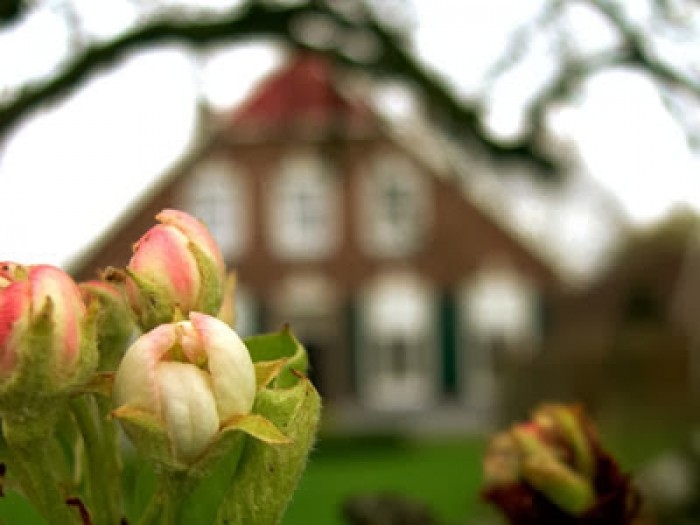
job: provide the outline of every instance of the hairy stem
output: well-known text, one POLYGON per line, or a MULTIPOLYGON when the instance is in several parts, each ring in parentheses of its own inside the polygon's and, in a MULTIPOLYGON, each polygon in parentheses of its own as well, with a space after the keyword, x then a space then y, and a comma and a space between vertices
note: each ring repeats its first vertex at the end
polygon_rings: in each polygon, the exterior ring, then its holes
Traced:
MULTIPOLYGON (((119 476, 118 471, 114 471, 105 437, 101 430, 101 420, 98 424, 97 408, 90 397, 82 396, 71 401, 71 409, 85 445, 84 449, 87 459, 88 491, 95 525, 117 525, 121 518, 121 512, 118 504, 119 496, 112 494, 115 490, 114 476, 119 476)), ((115 489, 119 490, 118 484, 115 489)))
POLYGON ((62 460, 54 454, 55 448, 52 443, 53 437, 52 429, 40 422, 22 420, 16 421, 5 419, 3 423, 3 429, 12 460, 11 466, 26 496, 34 503, 45 518, 51 523, 59 523, 68 525, 79 523, 79 516, 65 504, 65 496, 62 492, 61 485, 67 480, 57 480, 55 473, 61 469, 55 463, 62 460))

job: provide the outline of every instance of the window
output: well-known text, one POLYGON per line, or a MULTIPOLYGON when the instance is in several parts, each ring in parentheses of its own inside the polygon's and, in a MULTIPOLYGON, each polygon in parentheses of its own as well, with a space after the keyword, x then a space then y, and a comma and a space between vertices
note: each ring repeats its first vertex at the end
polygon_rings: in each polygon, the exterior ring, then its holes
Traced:
POLYGON ((496 377, 497 362, 502 359, 530 357, 535 349, 539 338, 539 306, 536 290, 527 280, 506 266, 492 266, 484 269, 465 285, 462 290, 459 347, 460 367, 462 371, 462 389, 465 399, 472 404, 494 403, 498 395, 496 377))
POLYGON ((361 340, 358 349, 358 387, 360 394, 368 405, 380 409, 404 410, 421 408, 433 403, 437 392, 438 361, 434 329, 436 313, 432 294, 422 283, 412 276, 398 274, 382 277, 365 293, 361 321, 361 340))
POLYGON ((361 231, 365 248, 374 255, 396 257, 410 254, 422 246, 427 232, 429 199, 427 182, 410 162, 404 157, 393 154, 384 154, 374 159, 367 177, 362 197, 360 233, 361 231))
POLYGON ((318 157, 310 155, 293 155, 284 159, 280 167, 280 172, 272 191, 271 208, 270 235, 273 242, 273 248, 280 256, 296 259, 318 259, 329 255, 337 243, 338 231, 338 205, 336 191, 336 181, 327 164, 318 157))
POLYGON ((248 207, 244 192, 244 179, 234 166, 223 160, 208 160, 199 165, 185 184, 181 206, 186 211, 205 223, 219 246, 225 259, 233 259, 242 255, 247 241, 248 229, 248 207))
POLYGON ((536 297, 530 284, 516 273, 506 268, 494 268, 482 271, 473 282, 469 294, 469 308, 470 323, 476 333, 502 339, 514 351, 518 348, 533 342, 537 331, 536 313, 537 309, 536 297))

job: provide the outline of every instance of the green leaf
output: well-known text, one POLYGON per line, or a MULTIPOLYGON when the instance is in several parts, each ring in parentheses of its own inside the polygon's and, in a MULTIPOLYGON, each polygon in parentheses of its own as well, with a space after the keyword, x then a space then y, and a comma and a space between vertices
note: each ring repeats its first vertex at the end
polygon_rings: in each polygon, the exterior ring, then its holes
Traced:
POLYGON ((286 324, 279 332, 248 337, 244 341, 251 355, 253 362, 270 361, 287 358, 287 362, 273 383, 274 388, 286 388, 296 385, 299 380, 299 375, 305 375, 308 367, 308 359, 305 349, 292 333, 286 324))
POLYGON ((273 447, 255 439, 248 439, 235 476, 217 515, 216 523, 220 525, 276 525, 280 522, 306 465, 308 453, 313 444, 320 417, 320 397, 308 379, 300 379, 294 387, 286 389, 268 389, 259 391, 253 412, 266 418, 292 440, 290 445, 273 447))

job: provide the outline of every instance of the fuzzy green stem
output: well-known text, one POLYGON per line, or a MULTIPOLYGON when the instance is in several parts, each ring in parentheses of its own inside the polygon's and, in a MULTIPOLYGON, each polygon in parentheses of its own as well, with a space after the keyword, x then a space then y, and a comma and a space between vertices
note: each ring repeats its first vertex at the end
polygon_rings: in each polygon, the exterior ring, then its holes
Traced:
POLYGON ((159 473, 158 487, 140 520, 138 525, 181 525, 182 509, 193 487, 196 483, 196 479, 190 476, 188 472, 164 470, 159 473))
POLYGON ((101 435, 97 420, 96 407, 90 398, 84 396, 71 400, 70 404, 72 412, 81 434, 87 459, 88 475, 88 491, 90 498, 93 522, 97 525, 117 525, 121 519, 119 506, 115 506, 115 497, 110 494, 113 490, 113 479, 117 472, 112 471, 105 444, 105 436, 101 435))
POLYGON ((122 500, 122 487, 121 483, 122 469, 120 450, 118 429, 116 423, 109 416, 112 409, 111 400, 107 398, 96 396, 97 405, 101 435, 103 440, 103 453, 104 469, 107 476, 105 482, 107 486, 107 493, 110 499, 110 508, 113 509, 112 517, 118 524, 121 518, 122 500))
POLYGON ((30 474, 24 467, 24 463, 15 457, 10 459, 8 463, 8 470, 19 485, 23 493, 28 500, 38 507, 40 501, 40 497, 33 482, 30 474))
POLYGON ((50 426, 32 421, 14 421, 6 419, 3 422, 3 430, 12 459, 11 464, 23 490, 47 520, 51 523, 59 523, 68 525, 79 523, 79 517, 65 502, 61 489, 61 483, 66 480, 57 480, 55 474, 59 469, 54 463, 61 460, 52 453, 54 449, 51 443, 53 437, 50 426))
POLYGON ((182 513, 182 508, 194 484, 194 480, 189 476, 187 472, 179 472, 167 471, 162 474, 161 482, 164 492, 165 498, 163 503, 164 507, 162 525, 179 525, 182 513))
POLYGON ((163 511, 163 505, 164 495, 162 490, 158 488, 151 498, 145 510, 138 521, 138 525, 158 525, 160 522, 161 515, 163 511))

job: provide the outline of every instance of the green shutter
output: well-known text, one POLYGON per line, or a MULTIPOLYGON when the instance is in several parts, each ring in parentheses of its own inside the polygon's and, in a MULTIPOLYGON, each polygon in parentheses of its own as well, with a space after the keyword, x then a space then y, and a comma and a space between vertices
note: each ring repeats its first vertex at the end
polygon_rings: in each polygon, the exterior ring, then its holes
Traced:
POLYGON ((539 330, 538 334, 544 339, 550 334, 552 328, 553 318, 553 311, 550 300, 544 293, 537 293, 537 309, 536 313, 537 317, 537 329, 539 330))
POLYGON ((454 396, 457 392, 457 383, 458 379, 457 374, 457 332, 458 328, 455 303, 453 295, 449 291, 441 294, 440 305, 440 343, 442 358, 442 392, 448 396, 454 396))

